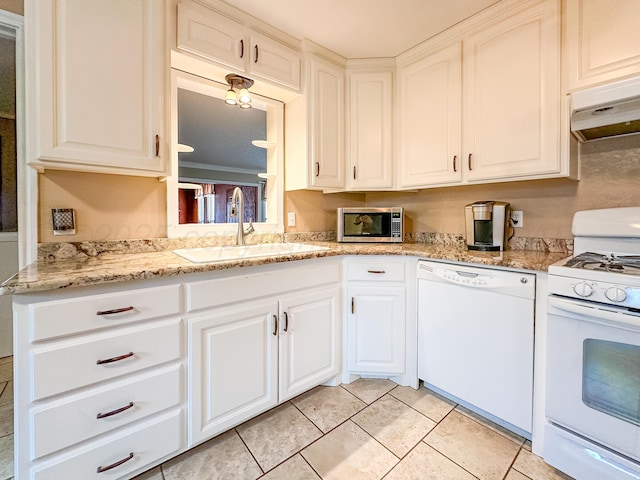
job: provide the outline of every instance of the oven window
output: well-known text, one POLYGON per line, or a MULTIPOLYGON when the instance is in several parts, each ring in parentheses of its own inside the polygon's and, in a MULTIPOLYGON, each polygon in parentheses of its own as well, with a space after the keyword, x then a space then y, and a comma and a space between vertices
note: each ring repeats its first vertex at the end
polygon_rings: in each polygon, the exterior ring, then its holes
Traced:
POLYGON ((640 347, 621 343, 594 339, 585 339, 583 345, 583 387, 582 398, 584 403, 589 407, 636 425, 640 425, 640 347))
POLYGON ((388 213, 364 213, 344 213, 344 236, 360 236, 383 237, 389 237, 391 230, 391 215, 388 213))

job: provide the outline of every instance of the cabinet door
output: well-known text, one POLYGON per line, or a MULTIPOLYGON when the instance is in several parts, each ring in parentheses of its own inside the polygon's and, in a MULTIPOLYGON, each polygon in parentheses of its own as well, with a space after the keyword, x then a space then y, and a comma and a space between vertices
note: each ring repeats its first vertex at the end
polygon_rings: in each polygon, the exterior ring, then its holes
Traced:
POLYGON ((310 132, 311 164, 311 183, 313 187, 332 188, 340 188, 344 186, 344 73, 341 68, 317 58, 310 59, 310 83, 308 92, 310 104, 310 119, 311 127, 310 132))
POLYGON ((566 53, 564 70, 568 91, 640 73, 640 6, 636 0, 572 0, 566 2, 565 29, 565 43, 563 51, 566 53))
POLYGON ((280 302, 280 336, 279 401, 284 401, 330 379, 339 373, 340 365, 341 325, 340 327, 338 308, 340 295, 338 286, 314 290, 313 293, 293 295, 282 298, 280 302))
POLYGON ((461 41, 456 43, 398 68, 399 94, 399 159, 400 163, 399 184, 401 188, 411 188, 460 182, 462 169, 461 162, 461 108, 462 90, 461 67, 461 41))
POLYGON ((468 38, 463 51, 464 103, 463 137, 466 176, 469 181, 506 180, 560 172, 559 73, 559 40, 557 2, 547 1, 493 26, 479 30, 468 38))
POLYGON ((189 321, 189 374, 191 395, 189 413, 189 446, 224 431, 277 404, 277 354, 278 350, 277 313, 277 302, 265 300, 251 303, 242 308, 226 309, 189 321))
POLYGON ((296 90, 300 90, 301 78, 301 55, 293 49, 279 42, 252 31, 251 36, 251 51, 248 52, 250 61, 249 70, 251 73, 272 81, 276 83, 290 87, 296 90))
POLYGON ((349 111, 348 140, 349 168, 348 173, 350 189, 390 189, 393 185, 392 154, 392 102, 393 72, 366 72, 350 73, 349 78, 349 111))
POLYGON ((250 47, 243 28, 234 21, 203 6, 191 2, 178 4, 177 23, 177 49, 204 57, 239 73, 245 73, 250 47))
POLYGON ((348 368, 351 373, 401 374, 405 372, 405 306, 406 288, 401 286, 353 286, 348 288, 348 297, 350 312, 348 319, 348 368))
POLYGON ((28 20, 33 26, 29 33, 34 43, 33 69, 39 73, 33 84, 38 96, 35 135, 40 166, 65 169, 148 175, 165 172, 162 104, 164 71, 163 3, 155 0, 126 0, 103 2, 89 2, 77 0, 43 0, 35 2, 27 12, 28 20))

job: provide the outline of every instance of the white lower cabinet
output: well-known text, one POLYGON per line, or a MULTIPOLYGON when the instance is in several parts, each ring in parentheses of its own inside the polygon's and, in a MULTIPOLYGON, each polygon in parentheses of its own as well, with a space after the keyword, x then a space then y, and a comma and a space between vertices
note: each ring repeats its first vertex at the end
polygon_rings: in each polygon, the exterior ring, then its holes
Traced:
POLYGON ((340 294, 339 286, 335 285, 297 295, 289 295, 280 299, 280 327, 279 346, 280 352, 279 375, 279 400, 284 401, 330 379, 340 372, 341 324, 338 309, 340 294))
MULTIPOLYGON (((63 479, 128 479, 208 439, 318 385, 339 380, 342 369, 342 259, 331 258, 197 274, 185 278, 142 281, 131 284, 79 288, 14 296, 15 340, 15 478, 36 480, 63 479)), ((384 371, 398 373, 403 361, 399 361, 384 371)), ((404 276, 404 265, 389 267, 404 276)), ((388 354, 388 345, 380 344, 382 357, 388 354)))
POLYGON ((347 286, 345 304, 346 332, 346 366, 347 380, 351 380, 347 375, 386 376, 403 385, 416 386, 415 357, 416 327, 415 316, 415 283, 412 277, 406 275, 409 260, 404 258, 376 257, 350 257, 345 260, 347 286))
POLYGON ((15 478, 39 480, 59 479, 74 480, 129 478, 151 465, 176 453, 186 446, 184 375, 182 319, 177 315, 180 310, 180 284, 143 287, 92 287, 14 296, 15 373, 14 378, 15 413, 15 478))
POLYGON ((340 265, 337 261, 302 267, 291 267, 268 273, 261 273, 194 283, 187 286, 188 305, 210 305, 204 313, 197 313, 188 319, 189 371, 189 446, 195 445, 311 388, 330 380, 340 374, 342 329, 339 310, 340 288, 340 265), (233 299, 234 292, 250 292, 252 301, 233 299), (223 292, 218 297, 211 292, 223 292), (198 298, 206 294, 207 300, 198 298))
POLYGON ((350 341, 350 350, 348 358, 349 371, 355 373, 392 374, 403 374, 405 365, 405 303, 406 289, 402 286, 364 286, 350 286, 348 290, 348 297, 351 304, 350 314, 348 318, 348 333, 350 341))
POLYGON ((278 404, 277 383, 278 345, 277 316, 278 306, 276 300, 250 302, 238 308, 224 309, 190 320, 188 329, 190 377, 189 444, 195 444, 234 426, 244 420, 278 404))

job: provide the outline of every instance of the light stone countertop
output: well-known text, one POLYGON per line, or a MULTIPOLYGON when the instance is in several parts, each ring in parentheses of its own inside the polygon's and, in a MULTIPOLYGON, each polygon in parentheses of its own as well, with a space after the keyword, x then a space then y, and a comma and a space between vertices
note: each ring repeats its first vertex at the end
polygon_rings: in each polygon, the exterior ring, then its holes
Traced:
POLYGON ((193 263, 168 250, 137 252, 131 249, 125 251, 134 253, 123 253, 107 251, 93 255, 70 255, 66 258, 41 258, 4 282, 0 287, 0 294, 22 294, 67 288, 181 275, 202 272, 214 271, 315 258, 345 255, 402 255, 428 259, 446 260, 478 265, 485 265, 545 272, 550 265, 568 256, 567 251, 555 252, 531 250, 509 250, 502 252, 482 252, 470 251, 457 244, 429 243, 379 244, 352 244, 322 241, 314 241, 305 243, 329 247, 329 250, 209 263, 193 263))

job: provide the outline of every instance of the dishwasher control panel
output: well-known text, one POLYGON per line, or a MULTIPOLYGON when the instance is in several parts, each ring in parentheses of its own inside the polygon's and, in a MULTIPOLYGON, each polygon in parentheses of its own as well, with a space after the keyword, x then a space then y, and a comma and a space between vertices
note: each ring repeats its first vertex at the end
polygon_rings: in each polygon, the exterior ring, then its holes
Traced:
POLYGON ((423 279, 454 284, 474 288, 479 288, 517 296, 534 298, 535 290, 535 275, 480 267, 472 267, 450 263, 441 263, 432 261, 420 260, 418 264, 418 279, 423 279))

